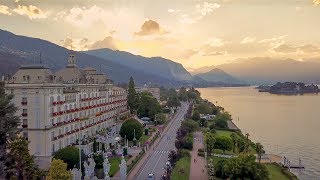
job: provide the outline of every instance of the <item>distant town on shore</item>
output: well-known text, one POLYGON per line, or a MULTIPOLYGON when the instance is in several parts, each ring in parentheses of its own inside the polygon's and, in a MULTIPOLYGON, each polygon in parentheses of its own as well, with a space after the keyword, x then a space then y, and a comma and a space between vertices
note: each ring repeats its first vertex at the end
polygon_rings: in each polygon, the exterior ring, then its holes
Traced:
POLYGON ((289 95, 294 94, 300 94, 313 93, 317 93, 319 92, 319 88, 318 86, 313 84, 309 85, 307 85, 301 82, 297 83, 298 82, 285 82, 283 83, 279 82, 274 85, 261 85, 256 88, 260 91, 258 92, 268 92, 272 94, 285 94, 289 95))

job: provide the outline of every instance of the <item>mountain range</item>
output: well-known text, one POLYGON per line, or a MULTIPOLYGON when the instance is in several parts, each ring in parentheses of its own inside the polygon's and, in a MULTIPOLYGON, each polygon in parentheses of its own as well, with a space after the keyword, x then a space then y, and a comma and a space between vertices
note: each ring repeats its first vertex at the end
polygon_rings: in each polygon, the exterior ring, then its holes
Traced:
POLYGON ((217 66, 202 67, 201 69, 197 69, 191 72, 195 74, 205 72, 211 69, 216 68, 220 69, 226 72, 232 76, 238 79, 244 80, 248 83, 252 85, 271 84, 278 82, 284 82, 288 81, 295 82, 303 82, 309 84, 313 83, 318 84, 320 83, 320 58, 312 58, 314 59, 300 61, 292 59, 273 58, 267 57, 256 57, 252 58, 248 58, 238 59, 231 63, 222 64, 217 66))
MULTIPOLYGON (((42 63, 46 64, 50 67, 52 71, 56 71, 66 66, 67 62, 67 57, 70 50, 45 40, 23 36, 16 35, 7 31, 0 30, 0 74, 4 75, 9 74, 14 74, 21 65, 40 63, 40 58, 42 63)), ((151 73, 138 68, 133 68, 127 65, 124 65, 108 58, 101 58, 87 54, 83 52, 76 52, 77 64, 80 67, 90 66, 102 71, 108 75, 108 77, 118 83, 128 82, 131 75, 136 79, 136 83, 141 85, 150 83, 160 85, 173 86, 177 86, 191 84, 193 83, 193 77, 184 69, 182 65, 168 60, 163 60, 162 65, 166 65, 164 71, 167 67, 167 71, 155 73, 151 73)), ((154 61, 161 65, 161 58, 154 58, 160 60, 154 61)), ((121 52, 126 56, 130 56, 127 52, 121 52)), ((148 67, 151 68, 161 67, 156 64, 155 67, 148 67)), ((140 57, 141 60, 144 57, 140 57)))
MULTIPOLYGON (((116 83, 126 83, 132 75, 138 85, 142 85, 147 84, 171 87, 188 86, 202 87, 215 86, 231 86, 249 84, 269 84, 277 82, 290 81, 296 81, 308 83, 320 83, 320 61, 316 58, 304 61, 299 61, 292 59, 278 59, 266 57, 258 57, 254 58, 238 59, 230 63, 213 66, 204 67, 188 72, 182 65, 171 60, 160 57, 145 57, 133 54, 123 51, 107 49, 98 49, 88 51, 76 52, 77 62, 78 66, 82 68, 90 66, 104 73, 116 83)), ((52 71, 56 71, 66 66, 67 62, 67 57, 70 50, 45 40, 29 37, 17 35, 7 31, 0 30, 0 75, 14 74, 21 65, 28 64, 32 64, 41 62, 48 65, 52 71)))
POLYGON ((240 80, 234 77, 220 69, 216 68, 213 69, 207 72, 203 73, 196 74, 195 76, 197 76, 205 80, 210 82, 223 83, 229 83, 231 85, 242 85, 247 83, 245 82, 240 80))

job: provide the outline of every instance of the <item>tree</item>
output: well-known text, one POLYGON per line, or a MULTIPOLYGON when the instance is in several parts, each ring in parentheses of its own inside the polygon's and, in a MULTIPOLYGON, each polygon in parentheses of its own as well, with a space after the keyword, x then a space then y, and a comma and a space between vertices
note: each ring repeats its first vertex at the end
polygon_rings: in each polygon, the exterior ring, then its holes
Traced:
POLYGON ((172 167, 173 166, 174 167, 179 158, 176 152, 177 151, 171 150, 168 156, 168 159, 172 167))
POLYGON ((20 121, 19 117, 15 115, 17 110, 16 106, 10 101, 13 99, 13 95, 7 95, 5 92, 4 86, 5 86, 4 82, 0 82, 0 176, 4 174, 5 172, 5 165, 7 157, 7 153, 6 151, 9 140, 13 140, 18 132, 18 128, 17 128, 20 123, 20 121))
POLYGON ((265 153, 263 145, 260 143, 256 143, 255 149, 259 158, 259 164, 261 162, 261 158, 264 153, 265 153))
MULTIPOLYGON (((75 166, 79 168, 79 148, 78 148, 74 146, 68 146, 66 147, 61 149, 56 152, 55 151, 54 157, 55 159, 59 159, 67 163, 67 169, 69 170, 75 167, 75 166)), ((81 156, 82 162, 85 158, 85 155, 83 155, 81 156)))
POLYGON ((228 124, 227 121, 224 120, 220 118, 218 118, 213 121, 215 121, 215 125, 213 125, 217 128, 223 129, 227 129, 228 128, 228 124))
POLYGON ((248 153, 249 151, 250 144, 249 135, 250 137, 249 133, 246 133, 245 135, 246 139, 245 144, 245 152, 248 153))
POLYGON ((155 116, 155 114, 159 113, 163 110, 161 110, 161 106, 157 100, 157 99, 153 97, 151 93, 147 92, 143 92, 139 94, 138 107, 138 113, 139 117, 148 117, 154 120, 155 116))
POLYGON ((235 152, 235 150, 238 146, 238 142, 239 140, 238 136, 234 133, 233 132, 230 136, 233 143, 233 152, 235 152))
POLYGON ((249 179, 262 180, 269 179, 268 175, 268 171, 265 165, 258 163, 255 162, 255 156, 251 155, 247 156, 248 155, 239 155, 241 156, 235 158, 225 159, 218 161, 216 166, 215 167, 215 173, 218 178, 227 179, 249 179))
POLYGON ((137 108, 137 94, 135 88, 135 84, 132 76, 131 76, 129 81, 128 90, 128 105, 130 109, 130 112, 133 113, 134 113, 134 112, 137 108))
POLYGON ((209 156, 213 153, 214 147, 216 140, 214 136, 215 135, 209 132, 208 131, 205 135, 205 139, 204 137, 206 148, 207 148, 207 152, 209 156))
POLYGON ((126 138, 125 137, 129 140, 132 141, 134 137, 134 129, 135 131, 135 136, 137 140, 141 137, 143 133, 143 129, 144 129, 142 124, 136 120, 134 119, 130 119, 126 121, 125 121, 122 125, 120 129, 120 134, 122 138, 126 138))
POLYGON ((41 172, 38 168, 34 161, 34 157, 29 154, 28 144, 29 144, 27 140, 22 137, 18 137, 12 141, 8 144, 8 150, 9 152, 7 158, 9 161, 7 165, 7 177, 12 177, 16 176, 19 179, 28 178, 26 179, 37 178, 41 178, 41 172))
POLYGON ((200 115, 199 111, 195 110, 193 113, 192 118, 193 120, 198 121, 200 120, 200 115))
POLYGON ((180 106, 181 104, 177 96, 169 96, 167 103, 167 106, 172 108, 175 107, 176 108, 180 106))
POLYGON ((188 99, 187 92, 185 87, 181 87, 179 90, 178 95, 179 100, 183 101, 187 101, 188 99))
POLYGON ((46 180, 69 180, 73 177, 72 176, 71 172, 67 170, 67 163, 64 163, 62 160, 58 159, 53 159, 50 166, 48 174, 46 178, 46 180))
POLYGON ((166 115, 164 113, 160 113, 155 115, 157 117, 155 119, 157 123, 155 124, 164 124, 166 121, 166 115))
POLYGON ((231 138, 224 136, 218 136, 216 137, 215 146, 214 144, 215 148, 223 150, 224 154, 226 150, 232 150, 232 142, 231 138))

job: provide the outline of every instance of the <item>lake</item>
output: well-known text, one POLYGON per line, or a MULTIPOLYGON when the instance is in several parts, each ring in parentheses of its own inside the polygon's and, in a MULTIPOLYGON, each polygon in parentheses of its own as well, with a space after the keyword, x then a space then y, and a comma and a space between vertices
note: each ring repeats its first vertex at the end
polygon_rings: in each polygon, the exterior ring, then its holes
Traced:
POLYGON ((230 112, 233 117, 235 124, 242 130, 243 134, 248 133, 253 141, 262 143, 267 153, 275 154, 288 157, 292 164, 298 165, 299 159, 301 157, 302 163, 307 169, 300 172, 298 170, 292 171, 301 179, 320 179, 320 94, 290 95, 277 95, 259 92, 253 87, 243 87, 233 88, 199 88, 202 97, 218 105, 223 107, 230 112))

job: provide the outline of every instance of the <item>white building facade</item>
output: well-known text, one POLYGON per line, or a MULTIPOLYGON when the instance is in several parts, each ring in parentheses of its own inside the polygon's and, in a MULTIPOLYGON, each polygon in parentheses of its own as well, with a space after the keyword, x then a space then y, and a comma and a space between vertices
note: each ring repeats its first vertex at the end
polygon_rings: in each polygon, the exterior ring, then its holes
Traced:
POLYGON ((35 155, 37 161, 42 169, 48 168, 52 158, 53 153, 66 146, 78 144, 79 134, 81 140, 90 138, 102 130, 115 125, 116 121, 129 116, 129 112, 127 106, 127 90, 113 86, 112 82, 104 74, 98 73, 92 68, 79 69, 76 65, 76 61, 74 53, 70 53, 67 67, 53 74, 49 68, 42 65, 26 66, 21 67, 12 78, 6 81, 6 93, 15 95, 13 101, 18 108, 17 115, 21 117, 21 121, 22 136, 30 141, 29 146, 30 153, 35 155))

